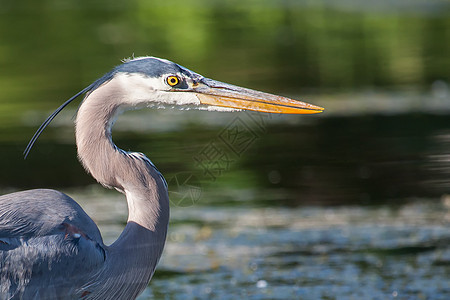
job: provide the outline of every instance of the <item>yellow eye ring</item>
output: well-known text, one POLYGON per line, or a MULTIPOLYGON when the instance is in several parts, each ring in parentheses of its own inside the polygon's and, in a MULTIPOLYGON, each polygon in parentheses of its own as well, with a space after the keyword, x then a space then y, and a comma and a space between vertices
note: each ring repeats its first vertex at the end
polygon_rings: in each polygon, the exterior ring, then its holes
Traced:
POLYGON ((170 86, 172 87, 175 86, 180 83, 180 80, 178 76, 168 76, 166 79, 166 83, 170 86))

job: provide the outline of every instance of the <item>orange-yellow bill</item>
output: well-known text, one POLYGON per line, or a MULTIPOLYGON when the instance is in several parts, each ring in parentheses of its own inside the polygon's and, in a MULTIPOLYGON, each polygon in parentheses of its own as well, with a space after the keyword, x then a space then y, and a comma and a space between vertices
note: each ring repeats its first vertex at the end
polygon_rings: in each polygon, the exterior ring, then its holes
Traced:
POLYGON ((313 114, 322 112, 324 108, 303 102, 276 95, 270 94, 236 86, 205 78, 193 89, 193 91, 202 104, 208 105, 256 111, 272 113, 293 114, 313 114))

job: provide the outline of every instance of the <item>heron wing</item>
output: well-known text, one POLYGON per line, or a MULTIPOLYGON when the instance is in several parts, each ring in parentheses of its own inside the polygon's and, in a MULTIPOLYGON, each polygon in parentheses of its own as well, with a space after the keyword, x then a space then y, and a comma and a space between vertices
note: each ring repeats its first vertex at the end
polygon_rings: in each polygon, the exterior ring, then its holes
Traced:
POLYGON ((52 190, 32 190, 0 196, 0 296, 6 295, 25 299, 40 298, 52 298, 61 295, 67 296, 75 293, 75 289, 84 284, 91 273, 99 271, 106 258, 105 247, 102 241, 100 233, 96 225, 75 201, 63 193, 52 190))

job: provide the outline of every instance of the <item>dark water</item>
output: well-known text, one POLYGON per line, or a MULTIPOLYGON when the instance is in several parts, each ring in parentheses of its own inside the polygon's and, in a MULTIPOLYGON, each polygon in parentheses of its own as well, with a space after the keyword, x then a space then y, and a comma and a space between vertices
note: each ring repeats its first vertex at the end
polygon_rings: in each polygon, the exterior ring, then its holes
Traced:
MULTIPOLYGON (((183 114, 196 119, 209 113, 202 112, 182 112, 172 113, 150 110, 123 116, 124 122, 119 121, 114 137, 117 144, 124 149, 141 151, 147 154, 164 174, 172 187, 174 202, 182 201, 184 196, 176 194, 186 180, 208 195, 219 190, 217 200, 211 200, 201 196, 191 196, 216 204, 240 202, 239 195, 226 196, 222 192, 227 189, 256 189, 255 198, 268 205, 341 204, 401 204, 412 198, 438 198, 449 192, 450 183, 449 179, 450 123, 447 115, 413 113, 413 114, 340 117, 286 117, 247 113, 225 114, 219 124, 208 124, 208 119, 173 130, 156 132, 150 128, 143 132, 130 132, 126 122, 141 118, 182 118, 183 114)), ((72 129, 69 122, 68 126, 50 128, 38 142, 29 159, 23 160, 22 153, 26 140, 2 144, 1 164, 7 171, 0 174, 3 187, 27 188, 44 186, 67 187, 80 187, 94 183, 77 162, 72 129)), ((143 119, 136 124, 145 124, 143 119)))

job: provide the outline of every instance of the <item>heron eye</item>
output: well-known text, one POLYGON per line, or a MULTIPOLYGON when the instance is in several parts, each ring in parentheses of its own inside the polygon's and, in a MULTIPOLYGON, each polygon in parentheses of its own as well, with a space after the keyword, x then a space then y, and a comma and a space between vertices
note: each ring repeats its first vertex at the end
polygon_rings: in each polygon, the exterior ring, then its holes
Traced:
POLYGON ((178 76, 168 76, 166 80, 167 84, 172 87, 175 86, 180 83, 180 80, 178 76))

